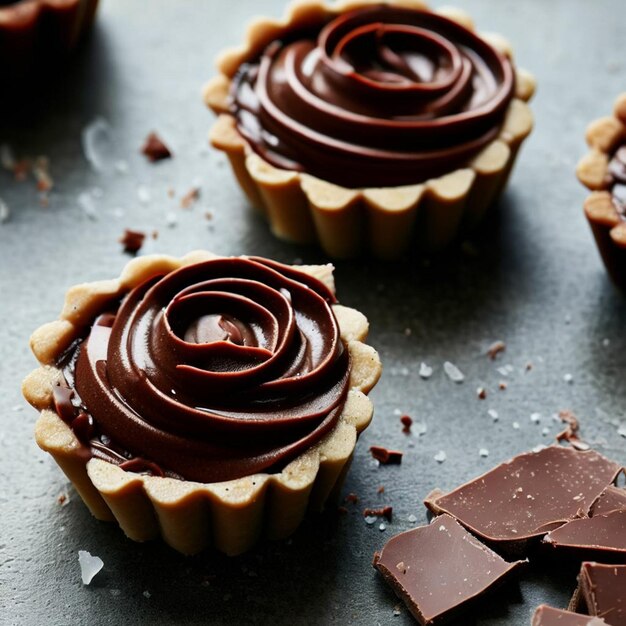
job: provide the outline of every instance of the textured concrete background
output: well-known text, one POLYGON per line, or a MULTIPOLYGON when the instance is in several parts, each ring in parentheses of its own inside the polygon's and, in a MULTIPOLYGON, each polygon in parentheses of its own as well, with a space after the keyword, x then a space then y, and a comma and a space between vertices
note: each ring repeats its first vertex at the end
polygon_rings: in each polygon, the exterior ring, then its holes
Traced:
MULTIPOLYGON (((47 209, 41 208, 32 182, 18 183, 0 170, 0 196, 12 207, 11 219, 0 228, 0 624, 244 623, 357 624, 411 623, 409 614, 392 615, 398 602, 370 566, 372 555, 391 535, 410 527, 409 514, 426 521, 421 499, 434 487, 450 488, 514 454, 549 441, 559 428, 550 415, 566 407, 581 416, 584 436, 603 451, 626 463, 626 440, 618 435, 618 426, 625 421, 626 299, 611 286, 604 274, 580 207, 585 193, 574 177, 575 163, 585 149, 583 134, 587 121, 609 112, 614 96, 626 86, 626 65, 622 53, 625 30, 620 1, 466 1, 480 28, 503 32, 515 45, 518 63, 536 73, 540 87, 533 104, 537 127, 524 149, 499 213, 475 241, 477 256, 452 253, 446 260, 426 264, 415 258, 394 266, 364 261, 336 264, 340 300, 367 313, 372 325, 371 340, 383 357, 386 370, 374 394, 376 418, 360 442, 344 493, 357 492, 361 502, 347 516, 311 519, 291 541, 265 546, 235 560, 207 554, 187 560, 160 544, 138 545, 126 540, 116 527, 93 520, 75 494, 63 509, 56 502, 67 481, 31 440, 35 414, 20 397, 20 381, 35 363, 26 346, 30 331, 57 315, 67 286, 117 275, 127 260, 116 241, 126 226, 160 232, 145 250, 180 254, 200 246, 224 254, 260 254, 288 262, 322 260, 317 250, 294 247, 274 240, 261 220, 249 211, 221 155, 206 148, 206 135, 213 118, 200 102, 200 85, 211 76, 213 55, 223 46, 240 42, 244 23, 255 13, 280 14, 283 1, 188 2, 103 0, 98 24, 81 57, 58 84, 18 118, 0 126, 0 143, 9 142, 19 156, 48 155, 56 185, 47 209), (126 159, 130 171, 95 173, 84 160, 80 143, 81 128, 100 115, 111 123, 113 159, 126 159), (175 150, 174 160, 150 166, 137 151, 151 129, 157 129, 175 150), (407 452, 400 467, 374 468, 367 450, 372 443, 397 447, 407 452), (81 585, 77 554, 80 548, 101 556, 106 566, 88 588, 81 585), (380 503, 394 505, 394 519, 384 532, 363 522, 361 508, 380 503), (403 435, 396 411, 406 412, 428 427, 424 436, 403 435), (179 197, 198 181, 201 186, 201 200, 187 212, 179 208, 179 197), (441 371, 444 360, 455 362, 467 375, 463 385, 454 385, 441 371), (484 348, 497 338, 507 341, 507 352, 494 364, 484 356, 484 348), (88 218, 76 200, 82 192, 91 193, 98 219, 88 218), (499 367, 512 365, 507 391, 498 391, 499 367), (421 360, 435 368, 427 382, 417 375, 421 360), (141 184, 150 190, 151 202, 141 203, 136 192, 141 184), (476 399, 477 386, 487 387, 488 399, 476 399), (441 465, 432 458, 443 449, 448 457, 441 465), (167 227, 170 211, 179 219, 175 228, 167 227), (494 423, 487 409, 497 410, 500 420, 494 423), (537 425, 529 417, 537 411, 542 417, 537 425)), ((574 586, 574 576, 557 565, 543 564, 527 571, 520 585, 504 589, 476 614, 476 625, 523 625, 541 600, 565 606, 574 586)))

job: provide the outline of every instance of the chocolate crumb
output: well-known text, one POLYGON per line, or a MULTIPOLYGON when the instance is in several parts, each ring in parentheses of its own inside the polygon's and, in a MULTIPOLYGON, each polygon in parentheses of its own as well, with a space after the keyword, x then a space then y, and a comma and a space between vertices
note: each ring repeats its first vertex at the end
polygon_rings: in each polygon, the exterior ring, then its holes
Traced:
POLYGON ((378 487, 377 492, 379 494, 383 494, 385 491, 385 487, 382 485, 378 487))
POLYGON ((487 355, 490 359, 495 360, 498 354, 506 350, 506 345, 503 341, 499 340, 492 343, 488 348, 486 352, 487 355))
POLYGON ((483 400, 487 398, 487 392, 485 388, 481 387, 480 386, 477 390, 477 397, 481 400, 483 400))
POLYGON ((349 502, 353 504, 357 504, 359 500, 358 496, 354 493, 349 493, 344 499, 345 502, 349 502))
POLYGON ((373 458, 377 460, 382 464, 400 464, 402 459, 403 453, 400 451, 392 450, 385 448, 381 446, 371 446, 370 449, 373 458))
POLYGON ((140 151, 147 157, 150 162, 154 162, 172 157, 172 154, 170 150, 160 137, 155 132, 151 132, 147 137, 140 151))
POLYGON ((190 208, 199 197, 200 195, 200 187, 192 187, 181 199, 180 206, 184 209, 190 208))
POLYGON ((363 514, 364 517, 385 517, 388 521, 392 521, 392 514, 393 510, 392 506, 386 506, 378 508, 368 508, 364 509, 363 514))
POLYGON ((533 366, 532 362, 527 362, 527 363, 525 367, 525 371, 527 371, 527 372, 532 370, 533 366))
POLYGON ((124 247, 125 252, 133 254, 137 253, 141 248, 146 237, 145 233, 128 229, 125 229, 123 236, 118 240, 124 247))
POLYGON ((402 423, 403 427, 403 432, 407 434, 410 433, 411 428, 413 421, 411 417, 405 414, 400 417, 400 422, 402 423))
POLYGON ((502 390, 506 390, 508 386, 506 382, 504 381, 500 381, 499 384, 499 389, 502 390))

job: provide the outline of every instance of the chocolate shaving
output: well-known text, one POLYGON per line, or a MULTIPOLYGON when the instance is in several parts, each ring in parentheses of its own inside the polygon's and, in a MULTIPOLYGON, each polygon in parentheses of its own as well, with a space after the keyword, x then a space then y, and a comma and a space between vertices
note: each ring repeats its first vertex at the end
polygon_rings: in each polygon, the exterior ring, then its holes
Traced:
POLYGON ((133 254, 137 253, 142 247, 146 237, 144 232, 125 229, 123 236, 118 240, 124 247, 125 252, 133 254))
POLYGON ((182 197, 180 202, 181 208, 186 209, 191 207, 200 196, 200 188, 196 187, 193 187, 182 197))
POLYGON ((363 514, 364 517, 385 517, 388 521, 392 521, 393 506, 385 506, 384 507, 374 508, 368 508, 364 509, 363 514))
POLYGON ((566 425, 565 429, 556 435, 556 439, 559 443, 565 441, 577 449, 584 450, 589 449, 589 445, 582 441, 579 436, 580 426, 579 420, 573 412, 569 410, 561 410, 558 415, 559 419, 566 425))
POLYGON ((403 453, 401 451, 393 450, 388 449, 381 446, 371 446, 370 451, 373 458, 377 460, 382 464, 400 464, 402 460, 403 453))
POLYGON ((506 345, 503 341, 499 340, 492 343, 487 349, 486 354, 491 360, 495 360, 498 355, 506 350, 506 345))
POLYGON ((151 132, 147 137, 140 151, 147 157, 150 162, 154 162, 165 159, 170 158, 172 154, 169 148, 155 132, 151 132))

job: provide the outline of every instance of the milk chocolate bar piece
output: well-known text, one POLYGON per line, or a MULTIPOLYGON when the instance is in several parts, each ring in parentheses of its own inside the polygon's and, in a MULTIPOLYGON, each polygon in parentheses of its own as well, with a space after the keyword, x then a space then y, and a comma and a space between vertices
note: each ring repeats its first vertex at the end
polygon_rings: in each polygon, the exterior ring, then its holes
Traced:
POLYGON ((592 616, 602 617, 609 626, 626 626, 626 565, 610 565, 591 562, 583 562, 578 579, 578 587, 570 603, 570 609, 585 612, 592 616))
MULTIPOLYGON (((574 520, 560 527, 546 535, 544 542, 559 551, 566 551, 584 559, 596 559, 601 561, 616 562, 626 564, 626 510, 617 510, 604 515, 597 515, 593 517, 574 520)), ((624 595, 626 604, 626 584, 625 582, 624 595)))
POLYGON ((540 537, 571 520, 587 516, 592 505, 609 485, 613 484, 622 467, 592 450, 583 451, 570 447, 553 445, 534 452, 520 454, 479 477, 446 494, 436 491, 427 497, 425 504, 435 514, 446 513, 454 517, 469 530, 480 538, 505 550, 521 551, 529 540, 540 537))
POLYGON ((553 608, 546 605, 540 605, 536 610, 532 619, 532 626, 606 626, 606 622, 600 618, 583 615, 564 610, 553 608))
POLYGON ((373 564, 399 597, 403 600, 414 617, 421 625, 441 624, 468 609, 474 601, 499 584, 512 572, 522 566, 526 561, 507 562, 470 534, 453 518, 444 514, 434 519, 431 524, 402 533, 390 539, 381 552, 375 554, 373 564))
POLYGON ((604 515, 613 511, 622 510, 626 510, 626 488, 619 487, 611 485, 601 494, 594 504, 591 510, 591 516, 604 515))

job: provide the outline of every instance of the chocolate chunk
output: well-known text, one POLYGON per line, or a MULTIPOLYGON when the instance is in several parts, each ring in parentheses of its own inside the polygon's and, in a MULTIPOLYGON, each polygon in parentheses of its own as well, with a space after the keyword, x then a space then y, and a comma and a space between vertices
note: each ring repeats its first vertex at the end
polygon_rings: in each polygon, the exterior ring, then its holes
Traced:
POLYGON ((611 485, 605 489, 593 505, 591 512, 591 516, 606 514, 618 510, 626 510, 626 488, 622 488, 611 485))
POLYGON ((569 609, 578 610, 592 616, 602 617, 609 626, 626 626, 626 565, 609 565, 590 562, 583 562, 578 579, 578 587, 573 597, 569 609))
POLYGON ((546 605, 540 605, 536 610, 532 619, 532 626, 605 626, 606 622, 602 619, 597 617, 592 617, 550 607, 546 605))
POLYGON ((425 526, 396 535, 384 547, 381 552, 375 554, 373 564, 398 596, 403 600, 414 617, 421 625, 440 624, 467 610, 473 601, 498 585, 513 571, 523 565, 524 561, 509 563, 485 546, 448 515, 441 515, 425 526))
MULTIPOLYGON (((626 563, 626 510, 617 510, 604 515, 597 515, 593 517, 574 520, 567 523, 546 535, 543 542, 560 551, 566 551, 582 559, 596 559, 602 561, 626 563)), ((626 586, 624 592, 626 602, 626 586)))
POLYGON ((401 423, 403 427, 403 432, 407 434, 410 433, 411 427, 413 423, 413 422, 412 418, 408 415, 402 415, 400 418, 401 423))
POLYGON ((370 451, 374 459, 378 460, 382 464, 400 464, 402 459, 403 453, 400 451, 392 450, 379 446, 371 446, 370 451))
POLYGON ((155 132, 151 132, 147 137, 142 147, 141 152, 147 157, 149 161, 154 162, 165 159, 170 158, 172 154, 169 148, 155 132))
POLYGON ((589 510, 598 497, 616 478, 622 467, 594 451, 580 451, 573 448, 554 445, 540 450, 519 455, 447 494, 436 492, 427 497, 425 504, 434 514, 449 513, 481 539, 497 544, 504 549, 521 549, 528 540, 540 537, 568 521, 588 515, 589 510))
POLYGON ((124 247, 124 251, 133 254, 140 250, 144 242, 146 236, 144 232, 125 229, 123 236, 119 240, 124 247))

